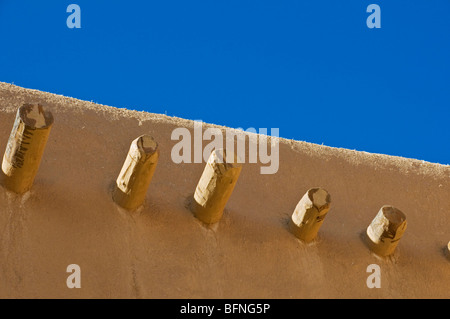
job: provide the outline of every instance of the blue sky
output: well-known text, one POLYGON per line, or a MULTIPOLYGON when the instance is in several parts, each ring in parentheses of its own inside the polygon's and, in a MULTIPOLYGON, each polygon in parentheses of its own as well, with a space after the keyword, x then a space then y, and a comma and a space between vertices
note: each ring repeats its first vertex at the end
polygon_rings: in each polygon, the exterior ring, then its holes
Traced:
POLYGON ((0 0, 0 81, 113 106, 160 113, 233 127, 278 128, 282 137, 339 147, 414 158, 446 164, 450 163, 450 0, 424 1, 369 1, 357 0, 335 1, 135 1, 78 0, 66 1, 24 1, 0 0), (66 7, 73 2, 81 7, 81 29, 68 29, 66 7), (381 7, 381 29, 368 29, 366 7, 373 2, 381 7))

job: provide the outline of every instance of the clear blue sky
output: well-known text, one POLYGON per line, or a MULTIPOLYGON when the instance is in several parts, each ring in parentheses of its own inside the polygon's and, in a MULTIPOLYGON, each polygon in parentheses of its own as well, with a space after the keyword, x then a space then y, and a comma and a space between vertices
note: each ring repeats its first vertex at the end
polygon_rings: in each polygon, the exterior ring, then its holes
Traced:
POLYGON ((278 128, 282 137, 339 147, 414 158, 446 164, 450 162, 450 0, 388 1, 341 0, 279 1, 244 0, 234 1, 136 1, 76 0, 34 1, 0 0, 0 81, 114 106, 160 113, 233 127, 278 128), (373 2, 381 7, 381 29, 370 29, 366 26, 367 6, 373 2), (81 7, 81 29, 68 29, 66 7, 73 2, 81 7))

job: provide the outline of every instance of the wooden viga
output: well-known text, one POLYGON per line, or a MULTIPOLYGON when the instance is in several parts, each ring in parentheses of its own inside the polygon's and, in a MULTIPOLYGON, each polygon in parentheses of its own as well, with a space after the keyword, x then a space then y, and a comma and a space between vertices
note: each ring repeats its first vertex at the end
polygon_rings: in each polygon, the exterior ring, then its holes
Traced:
POLYGON ((18 109, 12 131, 9 138, 2 162, 2 170, 3 174, 2 181, 3 185, 9 190, 19 194, 22 194, 30 190, 33 184, 40 165, 41 161, 54 120, 51 112, 44 110, 43 106, 39 104, 25 104, 18 109))
POLYGON ((195 217, 207 224, 217 223, 222 217, 224 208, 233 191, 242 169, 242 165, 239 160, 238 156, 233 152, 221 149, 217 149, 212 152, 206 164, 195 191, 193 200, 190 207, 195 217))
POLYGON ((113 195, 113 200, 120 206, 131 211, 136 209, 144 203, 148 189, 157 165, 159 157, 159 151, 157 142, 150 135, 143 135, 133 140, 124 163, 115 184, 113 195))
POLYGON ((318 232, 324 220, 326 215, 330 211, 331 198, 328 192, 324 188, 316 187, 308 190, 298 203, 289 221, 289 228, 294 235, 302 241, 309 242, 316 238, 318 232))
POLYGON ((380 256, 387 256, 393 254, 407 227, 406 217, 404 213, 395 207, 388 205, 384 205, 379 211, 366 230, 367 241, 370 248, 374 253, 380 256))

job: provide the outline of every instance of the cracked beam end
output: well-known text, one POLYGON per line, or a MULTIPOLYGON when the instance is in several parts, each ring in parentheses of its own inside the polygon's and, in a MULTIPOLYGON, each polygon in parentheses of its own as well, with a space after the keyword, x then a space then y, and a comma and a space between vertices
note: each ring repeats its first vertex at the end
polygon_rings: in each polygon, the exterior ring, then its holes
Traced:
POLYGON ((157 142, 151 136, 143 135, 132 141, 129 151, 116 182, 113 194, 113 200, 120 206, 130 211, 135 210, 144 203, 147 191, 155 171, 159 156, 159 151, 157 142))
POLYGON ((328 192, 322 188, 318 187, 309 189, 298 203, 290 219, 289 224, 290 231, 299 239, 306 242, 311 242, 316 236, 324 220, 324 219, 330 208, 331 198, 328 192))
POLYGON ((207 224, 217 223, 220 220, 227 202, 233 191, 240 174, 242 166, 238 157, 233 152, 220 149, 213 151, 210 156, 195 190, 193 201, 191 205, 191 210, 198 219, 207 224))
POLYGON ((45 111, 42 105, 36 104, 25 104, 18 109, 14 124, 4 155, 2 163, 3 179, 4 186, 15 193, 22 194, 31 189, 41 161, 54 119, 52 115, 49 111, 45 111))
POLYGON ((407 227, 406 217, 403 212, 392 206, 386 205, 381 208, 376 216, 368 227, 366 231, 369 247, 374 253, 380 256, 387 256, 393 254, 397 246, 407 227))

